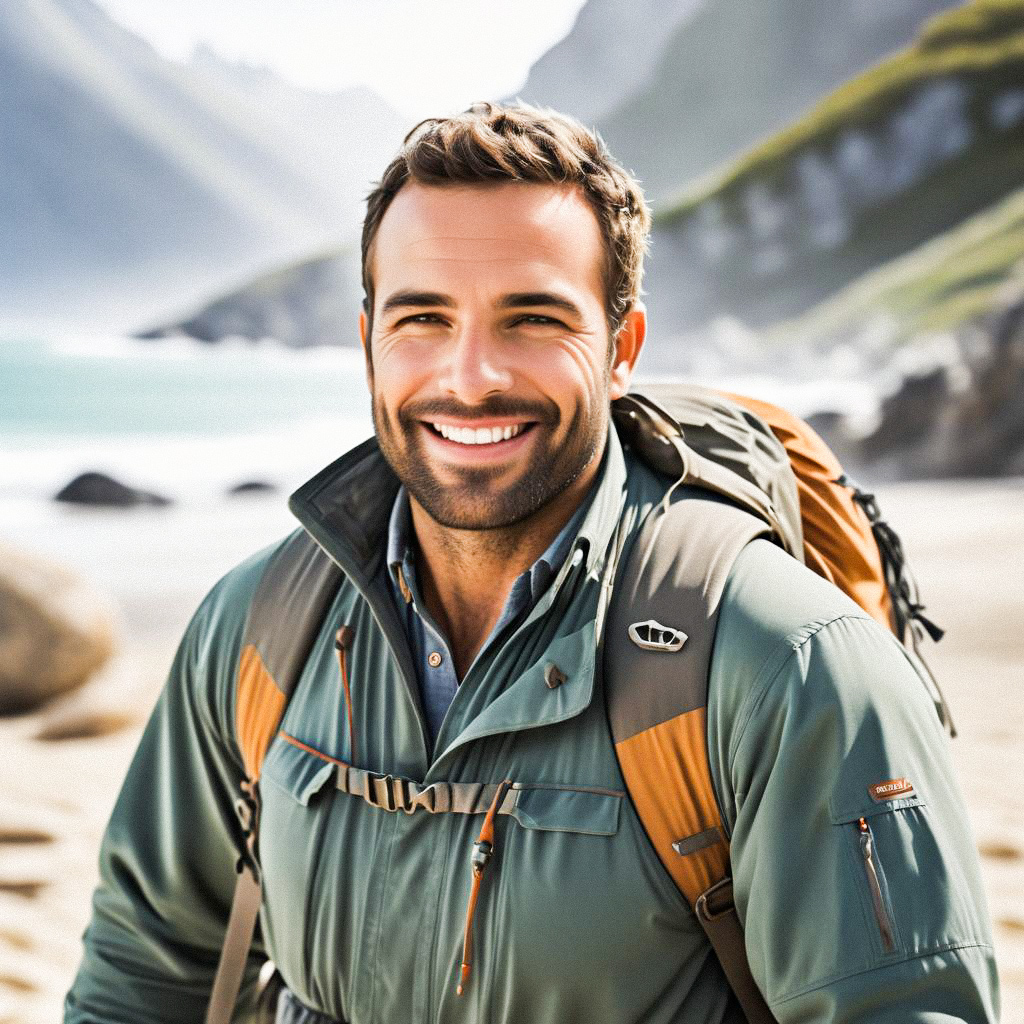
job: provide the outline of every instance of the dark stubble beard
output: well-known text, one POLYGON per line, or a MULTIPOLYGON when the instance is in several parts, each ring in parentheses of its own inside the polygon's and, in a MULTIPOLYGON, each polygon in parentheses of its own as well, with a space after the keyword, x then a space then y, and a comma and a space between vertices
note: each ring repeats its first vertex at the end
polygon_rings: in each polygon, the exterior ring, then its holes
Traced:
POLYGON ((371 407, 379 447, 401 482, 432 519, 445 528, 467 530, 489 530, 510 527, 523 523, 576 482, 601 450, 607 431, 608 402, 599 400, 587 409, 578 401, 561 443, 557 439, 562 418, 555 403, 526 403, 499 396, 472 408, 450 400, 436 400, 409 404, 399 409, 396 424, 375 393, 371 407), (464 418, 527 418, 533 422, 533 459, 520 476, 501 487, 495 483, 505 467, 446 468, 446 474, 458 482, 444 483, 435 474, 424 452, 422 423, 447 417, 464 418))

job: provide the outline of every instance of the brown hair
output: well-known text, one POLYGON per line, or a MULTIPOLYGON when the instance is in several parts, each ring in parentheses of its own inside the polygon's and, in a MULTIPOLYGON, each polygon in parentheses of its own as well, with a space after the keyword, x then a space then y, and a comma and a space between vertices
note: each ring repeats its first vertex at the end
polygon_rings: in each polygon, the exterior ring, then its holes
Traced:
POLYGON ((408 133, 401 150, 368 197, 362 235, 362 276, 368 315, 372 317, 373 287, 370 272, 371 250, 383 216, 400 188, 409 180, 427 185, 504 183, 512 181, 574 185, 580 188, 596 215, 605 245, 605 307, 610 328, 614 333, 641 293, 643 262, 649 239, 650 217, 638 182, 613 159, 599 136, 574 119, 554 111, 519 103, 512 105, 482 102, 453 117, 424 119, 408 133))

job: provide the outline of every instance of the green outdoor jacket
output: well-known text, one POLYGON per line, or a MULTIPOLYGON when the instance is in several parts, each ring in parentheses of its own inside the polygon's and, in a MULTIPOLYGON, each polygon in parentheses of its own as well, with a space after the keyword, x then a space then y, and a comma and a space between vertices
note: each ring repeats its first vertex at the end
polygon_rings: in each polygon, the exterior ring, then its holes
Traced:
MULTIPOLYGON (((625 794, 606 719, 593 630, 601 576, 613 530, 625 508, 648 509, 667 484, 624 452, 612 430, 596 495, 561 573, 515 633, 469 672, 450 707, 431 758, 410 653, 380 569, 388 513, 397 485, 371 441, 352 451, 296 493, 292 508, 347 573, 281 724, 283 732, 329 757, 351 761, 343 688, 332 638, 341 623, 354 628, 349 667, 358 765, 420 781, 531 782, 513 815, 497 817, 495 853, 482 882, 473 925, 473 969, 463 996, 456 989, 480 815, 388 813, 333 788, 334 765, 278 736, 263 765, 260 846, 265 895, 246 998, 262 956, 270 956, 301 1003, 349 1024, 670 1024, 742 1020, 695 916, 666 874, 625 794), (544 684, 544 666, 553 660, 568 677, 557 689, 544 684)), ((846 597, 765 540, 743 550, 726 587, 711 670, 708 733, 713 781, 729 825, 736 896, 754 976, 780 1022, 989 1022, 997 1020, 998 996, 988 917, 971 833, 932 700, 899 644, 846 597), (874 898, 860 844, 862 816, 871 829, 881 900, 874 898), (899 777, 911 781, 913 795, 876 803, 867 787, 899 777)), ((235 672, 247 605, 274 547, 243 562, 213 588, 190 623, 108 826, 83 963, 66 1001, 66 1022, 197 1022, 202 1020, 230 903, 239 838, 233 803, 243 771, 234 733, 235 672)))

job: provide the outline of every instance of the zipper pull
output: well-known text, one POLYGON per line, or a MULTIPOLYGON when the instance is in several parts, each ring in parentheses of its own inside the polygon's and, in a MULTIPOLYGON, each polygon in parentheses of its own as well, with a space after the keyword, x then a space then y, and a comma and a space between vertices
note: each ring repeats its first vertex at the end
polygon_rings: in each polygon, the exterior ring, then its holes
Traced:
POLYGON ((511 780, 505 780, 497 786, 492 802, 486 814, 478 839, 474 844, 471 859, 472 882, 465 927, 462 958, 456 992, 458 996, 463 996, 471 969, 471 951, 472 929, 482 878, 493 854, 495 839, 494 819, 506 791, 511 784, 511 780))
POLYGON ((346 706, 350 747, 349 748, 349 759, 352 764, 356 764, 356 755, 354 733, 354 722, 351 692, 347 669, 346 652, 350 649, 354 636, 354 630, 349 626, 344 624, 336 631, 335 647, 338 653, 341 676, 346 706))
POLYGON ((866 858, 872 858, 873 850, 872 836, 868 825, 865 818, 861 817, 858 821, 858 825, 860 834, 860 841, 863 852, 866 858))

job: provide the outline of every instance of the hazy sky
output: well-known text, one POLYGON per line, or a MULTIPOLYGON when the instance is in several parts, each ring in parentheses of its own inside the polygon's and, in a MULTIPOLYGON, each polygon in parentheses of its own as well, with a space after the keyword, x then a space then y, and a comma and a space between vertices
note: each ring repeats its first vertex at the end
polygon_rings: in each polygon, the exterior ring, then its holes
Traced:
POLYGON ((523 82, 531 62, 567 32, 584 0, 173 0, 99 0, 116 18, 146 37, 165 55, 185 60, 197 43, 205 42, 225 56, 271 66, 283 76, 308 87, 330 90, 362 83, 372 87, 404 113, 417 117, 462 107, 474 99, 509 93, 523 82))

